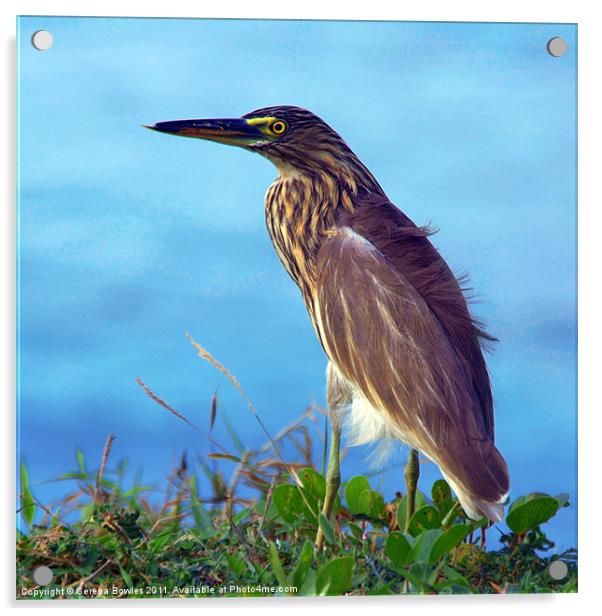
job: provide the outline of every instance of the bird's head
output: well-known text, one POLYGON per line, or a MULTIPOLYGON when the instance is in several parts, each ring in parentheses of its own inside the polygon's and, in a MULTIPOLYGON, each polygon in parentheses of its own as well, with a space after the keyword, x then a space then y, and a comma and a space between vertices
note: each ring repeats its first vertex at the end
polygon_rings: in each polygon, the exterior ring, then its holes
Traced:
POLYGON ((292 106, 273 106, 258 109, 235 119, 197 119, 160 122, 147 128, 166 133, 180 136, 203 139, 241 147, 248 150, 258 152, 269 159, 283 172, 294 170, 301 173, 315 171, 328 172, 338 176, 342 172, 346 175, 356 172, 363 176, 368 175, 371 182, 373 178, 337 132, 315 114, 303 108, 292 106))

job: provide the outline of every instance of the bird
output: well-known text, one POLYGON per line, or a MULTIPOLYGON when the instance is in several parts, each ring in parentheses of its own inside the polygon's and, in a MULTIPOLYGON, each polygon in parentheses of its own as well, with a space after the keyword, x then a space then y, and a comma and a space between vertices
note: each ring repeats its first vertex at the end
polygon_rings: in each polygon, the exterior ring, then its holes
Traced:
MULTIPOLYGON (((308 109, 287 105, 260 108, 237 118, 172 120, 145 126, 153 131, 236 146, 261 155, 274 164, 279 174, 265 193, 265 225, 281 263, 299 289, 319 341, 327 358, 326 389, 331 436, 322 513, 329 519, 341 483, 340 460, 342 424, 348 425, 351 444, 402 442, 411 448, 405 472, 407 495, 407 523, 415 508, 420 452, 437 465, 469 519, 501 521, 510 483, 507 463, 495 444, 492 386, 483 351, 488 342, 495 340, 471 314, 462 279, 456 276, 431 241, 431 228, 417 225, 390 200, 377 180, 344 140, 330 125, 308 109)), ((319 529, 315 546, 320 547, 324 540, 319 529)), ((382 137, 389 140, 395 137, 389 129, 382 137)))

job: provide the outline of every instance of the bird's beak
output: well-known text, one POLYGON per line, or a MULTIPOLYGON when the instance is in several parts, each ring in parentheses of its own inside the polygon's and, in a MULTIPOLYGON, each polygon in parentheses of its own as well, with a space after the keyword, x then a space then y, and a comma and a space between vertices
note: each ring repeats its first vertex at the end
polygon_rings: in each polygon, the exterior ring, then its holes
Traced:
POLYGON ((266 137, 257 126, 242 118, 235 119, 198 119, 169 121, 161 122, 144 127, 160 132, 186 137, 198 138, 233 145, 244 146, 263 141, 266 137))

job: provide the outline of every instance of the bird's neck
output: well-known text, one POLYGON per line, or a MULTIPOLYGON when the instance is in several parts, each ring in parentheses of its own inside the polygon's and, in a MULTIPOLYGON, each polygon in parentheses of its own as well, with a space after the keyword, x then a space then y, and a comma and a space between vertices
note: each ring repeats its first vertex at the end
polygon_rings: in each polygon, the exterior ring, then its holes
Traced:
POLYGON ((323 241, 335 231, 337 214, 342 211, 354 212, 353 198, 359 188, 351 178, 340 178, 327 173, 304 173, 292 168, 281 168, 281 174, 267 191, 265 201, 266 224, 276 251, 286 270, 299 287, 306 301, 312 296, 316 281, 315 263, 318 251, 323 241))

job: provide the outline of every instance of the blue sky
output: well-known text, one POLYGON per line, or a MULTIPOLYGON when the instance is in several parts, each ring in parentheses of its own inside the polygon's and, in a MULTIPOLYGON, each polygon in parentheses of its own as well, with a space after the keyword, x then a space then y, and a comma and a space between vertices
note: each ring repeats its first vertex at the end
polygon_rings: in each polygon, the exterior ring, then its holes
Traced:
MULTIPOLYGON (((272 433, 300 413, 311 400, 323 403, 325 360, 297 291, 274 254, 263 221, 263 196, 276 171, 266 160, 244 151, 195 140, 172 138, 142 130, 141 124, 187 117, 234 117, 267 104, 293 104, 310 108, 340 132, 381 183, 391 199, 418 224, 430 222, 441 230, 433 240, 456 273, 469 272, 479 300, 473 309, 501 341, 489 364, 494 384, 498 444, 510 464, 513 497, 532 491, 576 494, 576 27, 568 25, 319 22, 25 17, 19 25, 19 197, 20 331, 19 448, 35 481, 45 481, 73 467, 76 446, 96 461, 109 432, 118 435, 113 455, 126 458, 150 480, 162 478, 179 450, 208 451, 198 435, 150 402, 133 382, 139 376, 184 414, 204 424, 212 391, 219 383, 222 406, 251 446, 265 441, 260 429, 223 378, 198 358, 183 336, 188 331, 235 372, 272 433), (51 51, 37 52, 28 41, 37 29, 49 29, 55 37, 51 51), (566 37, 570 51, 561 59, 546 54, 546 42, 553 36, 566 37)), ((561 513, 550 529, 562 549, 576 544, 576 506, 561 513)), ((343 461, 346 477, 364 471, 366 449, 356 449, 343 461)), ((41 499, 53 499, 65 489, 60 483, 36 486, 41 499)), ((402 485, 398 468, 384 476, 387 498, 402 485)), ((439 474, 426 464, 424 486, 439 474)))

